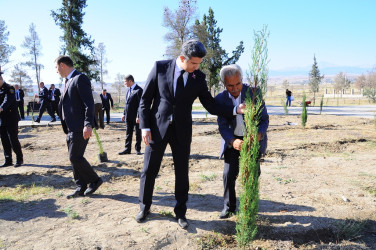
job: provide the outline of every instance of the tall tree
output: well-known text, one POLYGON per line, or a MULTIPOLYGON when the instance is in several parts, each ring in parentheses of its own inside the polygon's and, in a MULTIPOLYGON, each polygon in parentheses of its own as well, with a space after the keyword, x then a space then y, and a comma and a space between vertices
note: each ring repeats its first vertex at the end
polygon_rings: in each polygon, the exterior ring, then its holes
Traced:
POLYGON ((62 48, 63 55, 67 52, 73 61, 76 69, 86 74, 91 79, 99 80, 99 71, 92 71, 90 66, 97 64, 96 60, 94 58, 94 40, 91 39, 82 28, 84 12, 83 10, 86 6, 86 0, 62 0, 62 7, 56 11, 52 11, 51 14, 54 19, 56 24, 63 30, 64 34, 61 38, 64 44, 62 48), (89 52, 89 55, 85 54, 89 52))
POLYGON ((180 0, 178 9, 174 11, 171 10, 167 7, 164 8, 164 15, 163 26, 170 30, 165 36, 165 39, 169 44, 166 50, 165 56, 174 58, 179 56, 180 50, 183 43, 188 40, 192 37, 192 23, 195 18, 196 6, 197 0, 180 0))
POLYGON ((108 60, 106 56, 106 48, 104 44, 105 43, 100 43, 99 42, 98 47, 95 48, 95 59, 97 62, 96 67, 95 67, 97 71, 99 71, 100 76, 100 80, 102 91, 104 87, 104 81, 103 76, 108 74, 108 72, 106 68, 106 66, 108 62, 108 60))
POLYGON ((284 90, 288 89, 289 85, 290 85, 289 81, 285 79, 284 81, 283 79, 282 85, 283 89, 286 89, 284 90))
POLYGON ((37 85, 39 88, 40 76, 40 71, 42 67, 43 69, 43 65, 39 63, 39 58, 41 55, 41 50, 42 48, 40 40, 38 35, 36 31, 36 27, 34 23, 31 23, 29 27, 29 36, 26 36, 24 41, 21 46, 26 49, 26 53, 22 55, 30 58, 27 62, 23 63, 35 70, 35 74, 37 85))
POLYGON ((18 84, 21 89, 22 87, 25 92, 32 92, 32 82, 31 78, 27 73, 22 67, 20 64, 16 64, 14 67, 14 69, 11 74, 11 78, 9 81, 15 84, 18 84))
POLYGON ((125 75, 124 75, 120 73, 119 72, 116 76, 115 82, 110 86, 116 91, 118 98, 118 103, 120 103, 120 98, 122 91, 124 88, 124 81, 125 75))
POLYGON ((9 31, 7 31, 7 26, 5 25, 5 21, 1 20, 0 21, 0 65, 3 66, 5 65, 9 62, 9 58, 12 53, 15 49, 15 47, 7 44, 9 33, 9 31))
POLYGON ((317 64, 315 54, 314 57, 314 63, 313 63, 311 71, 309 73, 309 82, 310 90, 313 92, 314 96, 313 101, 313 105, 315 105, 315 99, 316 93, 320 92, 319 91, 319 87, 324 77, 324 75, 321 76, 319 69, 317 64))
POLYGON ((336 76, 334 80, 334 84, 333 86, 336 91, 340 91, 342 97, 343 90, 350 87, 351 82, 348 77, 347 77, 345 73, 341 72, 339 72, 336 76))
POLYGON ((193 29, 193 33, 195 37, 203 43, 207 50, 207 54, 202 63, 201 64, 200 68, 206 73, 208 85, 210 90, 212 90, 212 88, 217 89, 220 81, 219 73, 221 68, 225 65, 232 64, 236 63, 239 59, 241 55, 244 51, 243 40, 240 43, 232 53, 231 58, 221 46, 220 43, 221 42, 220 35, 224 29, 217 27, 217 22, 214 16, 214 11, 209 7, 208 16, 204 15, 201 24, 197 19, 193 29))

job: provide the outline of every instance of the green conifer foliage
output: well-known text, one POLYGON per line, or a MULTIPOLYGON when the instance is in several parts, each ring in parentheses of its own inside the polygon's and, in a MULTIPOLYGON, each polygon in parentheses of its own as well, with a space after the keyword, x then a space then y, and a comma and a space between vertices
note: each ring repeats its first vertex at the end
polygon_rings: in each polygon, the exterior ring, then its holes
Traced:
POLYGON ((239 178, 241 185, 239 196, 240 203, 236 228, 237 233, 236 237, 239 247, 246 247, 255 237, 257 233, 257 218, 259 206, 259 151, 260 145, 257 139, 260 120, 260 115, 262 110, 263 98, 267 85, 268 74, 268 70, 267 66, 268 62, 267 57, 268 53, 267 46, 267 39, 269 34, 265 25, 262 30, 254 33, 254 47, 252 51, 252 65, 250 65, 249 82, 253 92, 251 96, 248 92, 246 98, 246 110, 244 116, 245 128, 245 132, 241 149, 239 162, 240 168, 239 178))
POLYGON ((306 126, 307 118, 308 115, 307 114, 306 95, 304 92, 303 97, 302 108, 303 106, 301 117, 302 121, 300 122, 302 122, 302 126, 304 127, 306 126))

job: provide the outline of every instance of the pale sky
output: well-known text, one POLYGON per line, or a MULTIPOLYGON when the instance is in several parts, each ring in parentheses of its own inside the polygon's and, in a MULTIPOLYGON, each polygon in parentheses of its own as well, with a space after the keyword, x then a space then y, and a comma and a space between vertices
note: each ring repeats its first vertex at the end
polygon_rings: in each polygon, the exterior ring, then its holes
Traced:
MULTIPOLYGON (((240 0, 227 1, 221 0, 198 0, 198 16, 200 20, 210 7, 214 10, 217 26, 224 29, 221 34, 222 46, 230 54, 242 39, 246 48, 238 63, 246 71, 251 60, 250 53, 253 43, 253 31, 262 29, 263 24, 267 24, 270 34, 268 44, 270 61, 269 66, 270 70, 282 70, 310 66, 313 62, 313 55, 315 54, 320 68, 328 65, 361 67, 370 69, 376 65, 376 14, 376 1, 372 0, 268 0, 262 1, 240 0)), ((85 12, 83 28, 95 41, 95 47, 101 42, 105 44, 109 61, 107 67, 109 74, 104 78, 105 82, 113 82, 117 73, 134 75, 136 81, 145 81, 155 61, 165 59, 163 55, 167 44, 163 38, 168 30, 162 26, 164 5, 174 10, 178 4, 178 0, 125 0, 121 1, 109 0, 104 1, 88 0, 85 12)), ((8 43, 17 47, 11 58, 12 62, 2 68, 6 71, 5 80, 9 79, 14 64, 26 61, 22 55, 26 50, 20 46, 28 34, 29 25, 33 22, 41 41, 43 55, 39 60, 45 67, 41 73, 41 80, 48 84, 59 83, 60 79, 54 67, 54 60, 59 54, 61 43, 59 37, 63 34, 51 16, 51 10, 56 10, 61 7, 62 0, 0 0, 1 11, 0 20, 4 20, 10 33, 8 43)), ((35 82, 35 75, 30 69, 29 74, 35 82)))

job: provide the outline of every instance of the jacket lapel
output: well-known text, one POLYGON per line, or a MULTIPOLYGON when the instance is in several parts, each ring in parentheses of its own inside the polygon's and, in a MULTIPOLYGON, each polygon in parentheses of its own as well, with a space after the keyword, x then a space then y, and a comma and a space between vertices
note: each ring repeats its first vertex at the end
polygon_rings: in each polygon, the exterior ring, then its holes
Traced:
POLYGON ((68 89, 72 82, 74 77, 80 73, 76 70, 75 69, 71 77, 66 84, 63 95, 63 100, 64 98, 64 97, 68 89))
POLYGON ((168 63, 166 73, 166 78, 169 90, 172 97, 174 98, 174 91, 173 86, 174 78, 175 62, 176 61, 172 60, 168 63))

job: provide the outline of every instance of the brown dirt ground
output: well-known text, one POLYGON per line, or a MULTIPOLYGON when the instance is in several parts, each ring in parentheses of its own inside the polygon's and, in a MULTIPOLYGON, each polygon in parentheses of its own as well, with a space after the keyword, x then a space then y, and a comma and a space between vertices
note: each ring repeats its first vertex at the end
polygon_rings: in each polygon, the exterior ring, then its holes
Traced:
MULTIPOLYGON (((110 161, 101 164, 97 159, 98 148, 94 139, 90 140, 85 156, 105 182, 94 196, 66 200, 65 195, 71 192, 74 186, 64 135, 60 126, 31 128, 21 128, 19 135, 24 154, 25 165, 18 168, 10 167, 0 168, 0 249, 191 249, 236 248, 235 232, 236 216, 226 220, 217 219, 222 207, 222 181, 223 161, 218 159, 220 137, 215 120, 195 120, 190 163, 190 191, 187 216, 191 225, 188 230, 181 230, 173 217, 174 195, 174 180, 173 163, 169 146, 163 161, 159 176, 156 181, 152 211, 146 222, 138 224, 134 219, 139 209, 138 202, 139 178, 144 158, 135 154, 121 156, 116 153, 124 148, 125 124, 112 124, 99 132, 110 161)), ((325 115, 310 115, 305 129, 300 126, 300 116, 270 116, 268 153, 261 167, 260 187, 259 232, 255 241, 250 245, 250 249, 376 249, 376 133, 373 120, 325 115), (297 126, 285 125, 286 121, 297 123, 297 126)), ((4 160, 1 153, 0 161, 4 160)))

